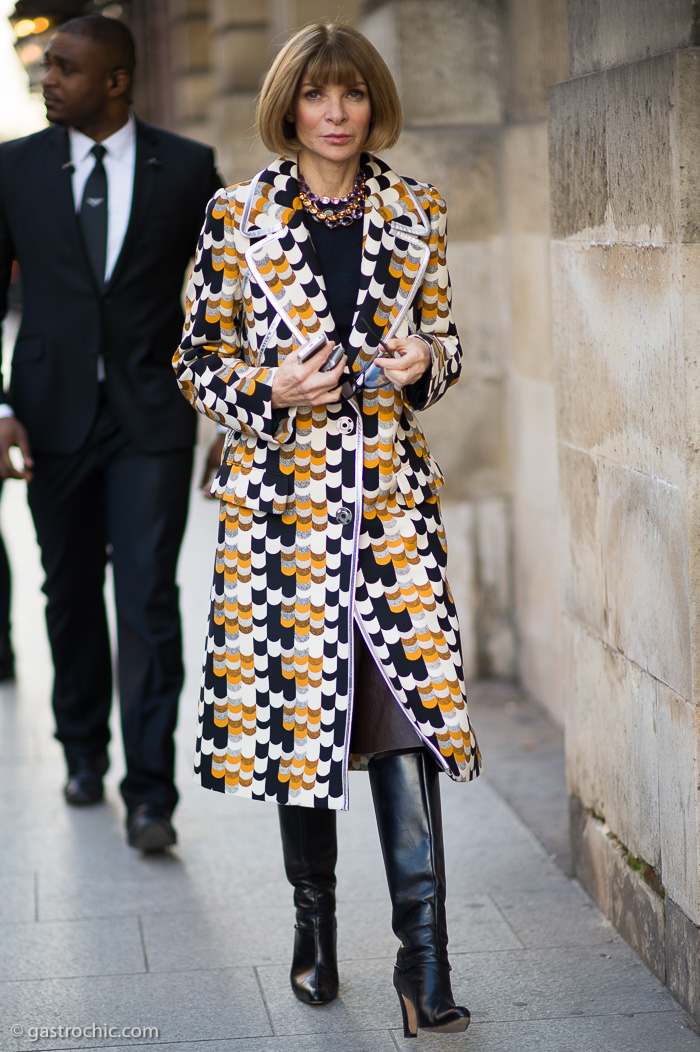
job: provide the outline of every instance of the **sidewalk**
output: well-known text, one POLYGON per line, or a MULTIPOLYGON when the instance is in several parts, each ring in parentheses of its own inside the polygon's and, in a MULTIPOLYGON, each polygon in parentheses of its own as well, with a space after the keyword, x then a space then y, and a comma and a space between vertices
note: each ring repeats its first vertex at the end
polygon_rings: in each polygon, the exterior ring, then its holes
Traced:
POLYGON ((84 810, 67 808, 60 793, 65 777, 61 749, 53 739, 49 697, 51 670, 43 623, 39 564, 22 484, 6 484, 2 499, 2 522, 15 572, 15 642, 18 655, 18 684, 0 690, 0 1052, 46 1049, 133 1048, 148 1043, 170 1052, 384 1052, 415 1048, 485 1052, 700 1052, 700 1040, 673 999, 567 875, 566 806, 560 732, 511 688, 495 683, 474 687, 472 713, 489 773, 468 787, 442 780, 448 872, 448 910, 455 995, 471 1008, 473 1021, 466 1034, 405 1041, 391 977, 396 945, 366 775, 351 774, 351 812, 340 815, 339 914, 340 999, 316 1010, 296 1001, 287 982, 293 934, 292 894, 283 877, 276 808, 218 796, 195 787, 190 777, 198 676, 216 529, 217 507, 195 495, 181 565, 187 675, 181 708, 178 761, 181 802, 175 817, 181 843, 170 857, 141 857, 125 845, 118 781, 124 768, 116 736, 105 804, 84 810), (114 1036, 40 1036, 41 1029, 94 1027, 114 1036), (122 1029, 155 1026, 159 1036, 143 1040, 122 1029))

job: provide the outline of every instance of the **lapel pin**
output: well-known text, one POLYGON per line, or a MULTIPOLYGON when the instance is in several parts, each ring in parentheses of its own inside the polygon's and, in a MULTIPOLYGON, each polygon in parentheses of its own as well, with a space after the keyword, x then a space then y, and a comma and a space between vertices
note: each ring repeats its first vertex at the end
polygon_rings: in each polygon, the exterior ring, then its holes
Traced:
POLYGON ((162 163, 159 159, 155 157, 147 158, 146 165, 155 170, 161 167, 162 163))

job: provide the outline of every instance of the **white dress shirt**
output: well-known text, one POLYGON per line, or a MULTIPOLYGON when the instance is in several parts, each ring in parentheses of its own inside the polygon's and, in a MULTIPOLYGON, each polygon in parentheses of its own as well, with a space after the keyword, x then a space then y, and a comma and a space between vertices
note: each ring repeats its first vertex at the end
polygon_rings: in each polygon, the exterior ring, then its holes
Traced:
MULTIPOLYGON (((103 161, 107 177, 108 195, 108 226, 105 280, 109 280, 122 247, 130 216, 134 180, 136 141, 134 116, 130 114, 126 124, 100 144, 106 149, 103 161)), ((76 212, 79 211, 85 184, 95 164, 95 159, 91 151, 96 142, 76 129, 69 127, 70 153, 73 167, 72 186, 76 212)))

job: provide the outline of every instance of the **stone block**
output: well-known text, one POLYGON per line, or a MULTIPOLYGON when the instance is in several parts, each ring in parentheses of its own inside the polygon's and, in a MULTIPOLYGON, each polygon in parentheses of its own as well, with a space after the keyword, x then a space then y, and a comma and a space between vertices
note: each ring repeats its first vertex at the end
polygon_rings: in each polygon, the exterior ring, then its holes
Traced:
POLYGON ((660 243, 677 239, 679 232, 677 130, 675 120, 677 104, 677 56, 673 54, 611 70, 603 75, 607 100, 606 137, 609 200, 608 237, 616 241, 660 243))
POLYGON ((516 671, 516 658, 514 628, 512 618, 511 575, 511 538, 509 502, 503 499, 482 499, 477 502, 476 511, 477 602, 476 625, 478 673, 482 676, 512 677, 516 671))
POLYGON ((585 888, 655 975, 663 980, 665 973, 665 950, 664 901, 629 864, 626 851, 613 836, 609 826, 594 817, 574 795, 570 800, 572 847, 577 876, 585 888))
POLYGON ((405 118, 408 125, 496 124, 502 121, 504 112, 502 23, 499 5, 482 3, 478 0, 435 0, 428 6, 421 0, 399 0, 396 21, 399 38, 400 81, 405 118))
POLYGON ((615 4, 600 0, 568 0, 568 21, 572 76, 581 76, 595 70, 631 63, 645 58, 682 48, 697 47, 700 43, 700 29, 698 25, 696 7, 692 0, 664 0, 663 4, 655 0, 616 0, 615 4))
POLYGON ((700 160, 700 57, 696 51, 670 53, 557 85, 550 93, 550 175, 552 186, 552 235, 609 241, 644 242, 695 241, 700 230, 700 202, 696 190, 700 160))
POLYGON ((510 303, 511 312, 510 341, 513 368, 517 374, 540 381, 553 382, 551 331, 550 243, 547 235, 515 234, 508 239, 510 303))
POLYGON ((465 678, 470 681, 477 676, 476 617, 477 602, 475 573, 476 563, 474 527, 474 505, 467 501, 454 502, 446 500, 440 504, 447 537, 448 551, 447 575, 458 615, 462 642, 462 655, 465 678))
POLYGON ((677 57, 678 69, 678 95, 677 120, 679 151, 678 161, 679 175, 681 241, 686 242, 700 242, 700 196, 697 191, 700 178, 700 54, 694 50, 680 53, 677 57))
POLYGON ((600 496, 597 458, 560 442, 559 449, 559 522, 561 601, 564 610, 601 638, 606 635, 607 615, 603 563, 600 496))
POLYGON ((548 157, 548 129, 546 120, 536 120, 523 125, 513 125, 506 128, 503 135, 504 204, 508 229, 511 234, 549 234, 549 180, 548 157))
POLYGON ((628 658, 683 697, 691 698, 692 684, 688 563, 685 496, 676 487, 605 461, 600 464, 600 480, 604 576, 609 618, 607 640, 628 658))
POLYGON ((397 28, 398 5, 392 0, 377 5, 369 4, 363 4, 366 9, 356 27, 366 36, 379 52, 387 65, 395 82, 400 99, 402 95, 401 68, 399 38, 397 28))
MULTIPOLYGON (((551 718, 563 727, 565 719, 565 702, 563 689, 562 662, 561 650, 559 645, 560 629, 558 624, 556 635, 545 640, 531 634, 527 627, 518 621, 517 625, 518 641, 518 673, 520 681, 529 694, 546 710, 551 718)), ((563 865, 562 857, 557 853, 558 864, 563 865)))
POLYGON ((169 0, 169 15, 172 21, 185 18, 207 16, 209 11, 209 4, 210 0, 169 0))
POLYGON ((178 127, 195 122, 206 121, 209 107, 211 103, 212 89, 211 75, 209 70, 203 71, 192 71, 176 77, 173 83, 174 109, 178 127))
POLYGON ((211 10, 212 27, 216 30, 226 26, 247 26, 268 24, 272 15, 271 8, 275 0, 257 0, 256 5, 251 5, 248 0, 207 0, 211 10))
POLYGON ((559 439, 684 489, 686 452, 681 284, 675 252, 671 249, 624 245, 592 246, 573 242, 552 244, 552 310, 559 439))
POLYGON ((460 500, 501 494, 506 491, 507 468, 507 454, 503 384, 496 381, 476 379, 464 382, 449 390, 437 406, 420 415, 420 421, 428 439, 430 447, 445 475, 445 484, 440 494, 446 500, 460 500))
POLYGON ((700 739, 700 712, 696 706, 679 697, 660 683, 657 698, 657 723, 659 766, 659 796, 662 864, 661 870, 664 889, 696 926, 700 922, 700 873, 698 795, 698 746, 700 739))
POLYGON ((509 389, 509 424, 511 451, 511 475, 514 494, 541 513, 556 519, 558 500, 558 478, 555 392, 552 384, 512 374, 509 389))
POLYGON ((666 975, 666 982, 673 995, 695 1020, 700 1020, 700 932, 697 925, 687 917, 681 908, 673 901, 672 897, 667 896, 665 901, 666 975))
POLYGON ((582 801, 583 806, 602 818, 628 850, 658 870, 661 862, 656 723, 656 681, 565 615, 563 621, 563 656, 566 721, 567 776, 570 794, 582 801))
POLYGON ((382 154, 397 172, 434 184, 446 200, 448 207, 448 236, 450 241, 482 241, 500 235, 501 225, 499 190, 499 146, 497 136, 489 130, 468 128, 404 130, 397 146, 382 154))
POLYGON ((545 116, 547 112, 547 87, 569 78, 569 65, 566 0, 508 0, 506 7, 506 38, 508 65, 507 111, 509 119, 519 121, 545 116))
POLYGON ((515 613, 519 647, 518 667, 521 680, 528 692, 544 705, 559 721, 563 722, 560 657, 561 614, 560 610, 557 517, 531 505, 527 499, 516 497, 513 502, 513 534, 515 613))
POLYGON ((185 74, 190 70, 200 71, 208 69, 210 64, 210 28, 205 14, 197 17, 192 17, 174 23, 171 31, 173 71, 176 79, 180 74, 185 74))
POLYGON ((215 91, 220 95, 232 92, 258 92, 272 57, 268 28, 265 24, 248 26, 235 25, 222 28, 215 33, 212 40, 212 55, 215 80, 215 91))
POLYGON ((221 168, 225 175, 229 185, 251 178, 256 172, 261 170, 274 156, 260 142, 255 127, 255 92, 235 92, 215 99, 212 104, 211 115, 217 133, 215 141, 219 144, 218 155, 221 168))
POLYGON ((551 88, 549 94, 549 128, 550 216, 552 236, 558 239, 576 236, 586 239, 604 239, 608 196, 608 176, 606 130, 606 94, 604 77, 592 76, 563 83, 551 88))
POLYGON ((450 238, 448 249, 448 263, 452 287, 452 308, 463 351, 462 382, 475 377, 497 379, 504 375, 504 347, 506 326, 503 273, 503 242, 496 238, 482 242, 458 241, 450 238))

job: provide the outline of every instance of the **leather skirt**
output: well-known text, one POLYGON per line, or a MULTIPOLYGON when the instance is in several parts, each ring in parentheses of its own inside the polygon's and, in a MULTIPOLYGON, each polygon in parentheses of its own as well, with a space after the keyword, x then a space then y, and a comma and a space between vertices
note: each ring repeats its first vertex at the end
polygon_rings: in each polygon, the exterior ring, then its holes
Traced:
POLYGON ((423 743, 401 708, 399 703, 393 696, 356 626, 354 626, 355 662, 354 666, 355 684, 350 746, 350 753, 368 755, 384 752, 420 748, 423 743))

